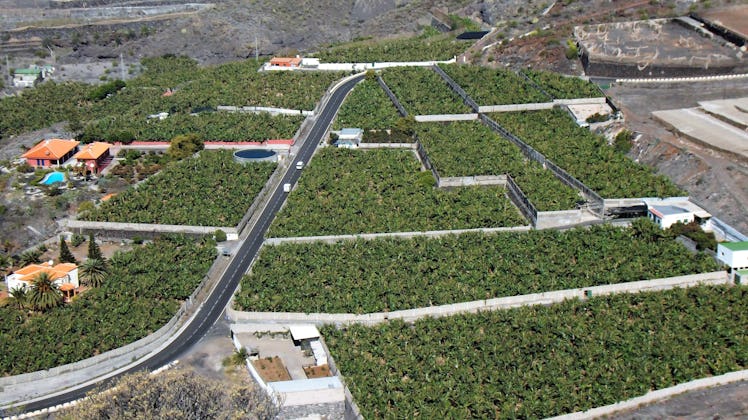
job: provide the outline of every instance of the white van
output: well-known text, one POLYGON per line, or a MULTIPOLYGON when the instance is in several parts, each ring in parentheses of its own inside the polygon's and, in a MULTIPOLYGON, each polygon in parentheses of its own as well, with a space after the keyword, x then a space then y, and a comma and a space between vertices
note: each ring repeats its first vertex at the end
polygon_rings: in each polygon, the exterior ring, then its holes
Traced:
POLYGON ((283 186, 283 191, 287 193, 291 191, 291 184, 289 183, 285 183, 283 186))
POLYGON ((304 162, 302 161, 298 161, 296 164, 296 168, 297 170, 301 170, 303 168, 304 162))

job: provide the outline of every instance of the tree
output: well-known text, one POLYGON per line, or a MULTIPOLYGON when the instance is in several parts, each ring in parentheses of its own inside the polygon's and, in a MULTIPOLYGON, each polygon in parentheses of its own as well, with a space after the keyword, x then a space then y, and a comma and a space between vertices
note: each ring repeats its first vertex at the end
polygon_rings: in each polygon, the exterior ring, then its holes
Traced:
POLYGON ((60 236, 59 262, 64 263, 70 263, 77 264, 77 260, 69 249, 68 245, 63 236, 60 236))
POLYGON ((108 392, 95 391, 73 408, 59 413, 62 419, 129 419, 133 418, 244 419, 268 419, 277 417, 279 407, 262 390, 248 383, 236 384, 229 384, 200 376, 191 370, 181 369, 173 369, 154 375, 143 372, 125 376, 118 380, 108 392))
POLYGON ((12 266, 12 259, 9 255, 0 252, 0 273, 5 274, 6 274, 8 269, 12 266))
POLYGON ((219 229, 218 228, 215 232, 215 238, 216 242, 223 242, 227 240, 227 236, 225 232, 223 230, 219 229))
POLYGON ((61 293, 58 286, 54 283, 49 274, 45 272, 41 272, 31 280, 31 290, 29 294, 29 301, 33 307, 37 310, 45 311, 60 305, 63 301, 61 293))
POLYGON ((89 236, 88 254, 87 255, 88 259, 93 259, 104 260, 103 256, 98 245, 95 240, 93 233, 92 232, 89 236))
POLYGON ((10 290, 10 300, 19 310, 23 310, 26 306, 28 302, 29 294, 28 296, 28 291, 25 287, 19 286, 10 290))
POLYGON ((94 287, 100 287, 103 283, 109 271, 108 265, 105 260, 99 259, 93 259, 89 258, 80 266, 81 274, 81 278, 87 286, 94 287))
POLYGON ((24 267, 31 264, 36 264, 41 262, 41 252, 37 249, 33 249, 22 253, 19 259, 19 265, 24 267))
POLYGON ((204 148, 204 144, 198 136, 194 134, 187 134, 185 135, 178 135, 171 140, 169 149, 167 150, 167 154, 173 158, 179 160, 191 156, 204 148))

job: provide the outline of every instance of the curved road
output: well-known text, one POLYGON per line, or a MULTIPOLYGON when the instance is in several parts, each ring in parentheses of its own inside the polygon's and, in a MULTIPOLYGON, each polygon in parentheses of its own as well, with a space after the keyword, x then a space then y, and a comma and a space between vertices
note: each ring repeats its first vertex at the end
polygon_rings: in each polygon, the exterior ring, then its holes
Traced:
MULTIPOLYGON (((295 162, 300 160, 308 163, 335 115, 349 91, 362 79, 364 75, 358 75, 343 83, 336 88, 319 114, 313 126, 281 180, 272 193, 260 216, 252 227, 249 234, 239 247, 215 288, 198 310, 188 327, 182 329, 182 333, 160 352, 151 356, 117 376, 143 369, 153 370, 163 366, 178 358, 202 338, 221 315, 238 285, 241 278, 259 251, 264 240, 264 236, 272 221, 284 202, 288 194, 283 191, 283 183, 296 184, 302 171, 295 169, 295 162)), ((23 411, 28 412, 54 406, 84 397, 87 392, 99 385, 98 383, 79 387, 66 393, 24 404, 23 411)))

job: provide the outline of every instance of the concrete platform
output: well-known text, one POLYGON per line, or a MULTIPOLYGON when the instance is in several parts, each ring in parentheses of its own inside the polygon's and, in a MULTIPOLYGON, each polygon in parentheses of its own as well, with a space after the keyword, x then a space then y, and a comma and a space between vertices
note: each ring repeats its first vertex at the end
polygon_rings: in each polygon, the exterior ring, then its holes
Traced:
POLYGON ((748 161, 748 132, 726 123, 703 112, 696 108, 656 111, 652 113, 654 117, 668 127, 672 128, 689 139, 732 155, 743 161, 748 161))
POLYGON ((748 97, 740 98, 698 102, 701 108, 706 112, 715 116, 720 119, 736 126, 742 129, 746 129, 748 126, 748 97))

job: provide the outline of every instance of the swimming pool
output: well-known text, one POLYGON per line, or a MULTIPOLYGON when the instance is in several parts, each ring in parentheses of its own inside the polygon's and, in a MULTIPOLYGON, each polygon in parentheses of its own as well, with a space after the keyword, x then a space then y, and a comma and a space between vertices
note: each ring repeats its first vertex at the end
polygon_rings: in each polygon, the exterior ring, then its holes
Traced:
POLYGON ((48 174, 44 177, 40 183, 44 185, 50 185, 56 183, 64 182, 65 180, 65 176, 63 172, 59 172, 55 171, 48 174))

